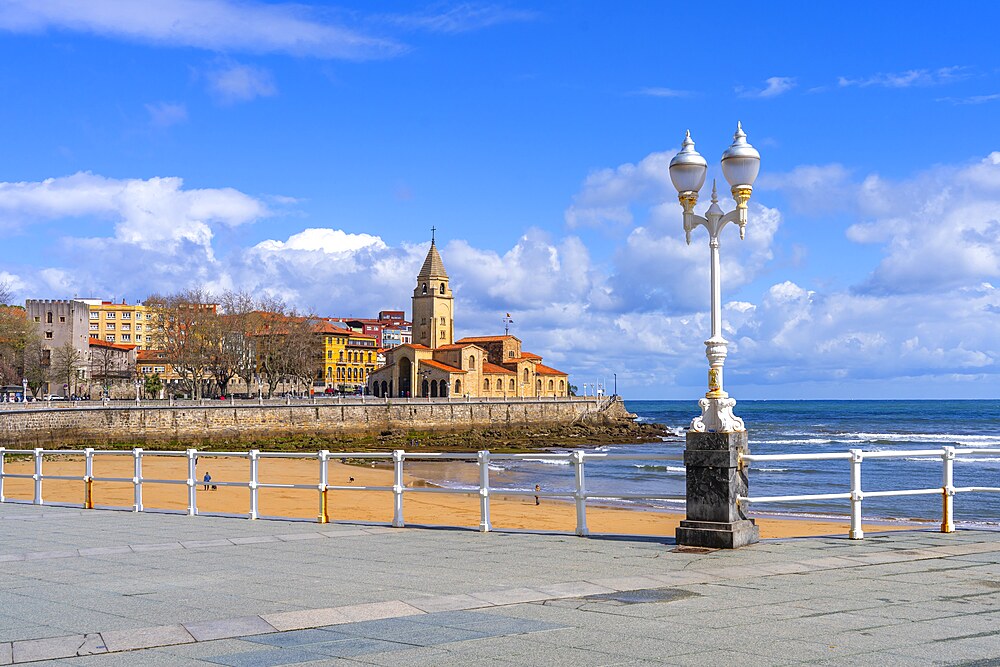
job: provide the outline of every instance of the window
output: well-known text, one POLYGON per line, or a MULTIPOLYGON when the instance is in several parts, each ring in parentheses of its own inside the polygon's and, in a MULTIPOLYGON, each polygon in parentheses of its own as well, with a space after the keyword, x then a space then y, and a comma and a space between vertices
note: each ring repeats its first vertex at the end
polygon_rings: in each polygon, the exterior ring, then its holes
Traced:
POLYGON ((441 318, 440 316, 440 323, 442 326, 446 324, 446 319, 443 315, 441 318))
POLYGON ((548 382, 548 388, 550 391, 554 389, 554 381, 550 379, 548 382))
POLYGON ((138 332, 142 331, 142 324, 136 324, 135 326, 135 330, 138 332))
POLYGON ((165 371, 165 367, 161 366, 158 366, 154 369, 156 373, 162 373, 165 371))
POLYGON ((344 361, 344 352, 342 351, 340 351, 339 356, 339 361, 344 361))
POLYGON ((145 317, 147 321, 152 319, 152 315, 151 313, 147 313, 145 317))
POLYGON ((106 323, 106 329, 110 331, 114 331, 116 327, 115 323, 106 323))
POLYGON ((151 343, 152 341, 152 336, 147 335, 145 338, 147 343, 151 343))
POLYGON ((328 350, 327 353, 327 359, 330 360, 333 358, 332 351, 328 350))
POLYGON ((52 339, 53 337, 53 332, 51 331, 46 331, 45 334, 45 338, 48 339, 52 339))
POLYGON ((529 372, 527 368, 525 368, 523 374, 523 381, 528 383, 529 379, 529 372))
POLYGON ((508 353, 508 357, 511 358, 515 357, 514 356, 514 352, 513 351, 509 351, 508 353))
POLYGON ((123 334, 122 337, 122 341, 125 342, 131 342, 131 334, 123 334))
POLYGON ((372 356, 373 358, 372 352, 368 352, 368 361, 370 364, 373 360, 372 356))
POLYGON ((444 330, 441 330, 440 332, 439 339, 444 340, 446 339, 446 335, 444 330))
POLYGON ((105 315, 107 320, 108 319, 115 319, 117 313, 113 312, 107 312, 105 315))
POLYGON ((127 312, 122 312, 122 320, 131 319, 131 312, 129 311, 127 312))
POLYGON ((123 331, 127 331, 131 330, 131 325, 128 323, 123 323, 121 329, 123 331))
POLYGON ((326 371, 326 376, 327 380, 332 379, 333 373, 333 368, 331 367, 327 367, 326 371))
POLYGON ((427 324, 427 318, 425 317, 423 318, 421 318, 421 325, 424 326, 427 324))
POLYGON ((89 313, 90 319, 94 320, 99 319, 100 312, 96 311, 92 311, 89 313))
POLYGON ((510 391, 514 391, 515 389, 515 379, 511 378, 509 383, 509 387, 510 391))
POLYGON ((53 314, 52 312, 48 312, 46 316, 46 323, 49 324, 53 323, 53 314))
POLYGON ((66 321, 66 317, 64 316, 60 316, 59 318, 59 322, 61 323, 65 323, 66 321))
POLYGON ((425 283, 422 284, 422 289, 421 293, 425 295, 427 294, 427 284, 425 283))
POLYGON ((152 372, 152 367, 150 366, 143 366, 141 370, 142 373, 147 374, 152 372))
POLYGON ((490 381, 488 378, 483 380, 483 390, 485 391, 489 391, 490 389, 490 381))
POLYGON ((99 324, 97 323, 90 323, 89 328, 91 331, 95 331, 99 329, 99 324))
POLYGON ((461 392, 461 381, 456 379, 455 384, 455 388, 454 393, 456 394, 460 394, 461 392))
POLYGON ((446 292, 445 283, 443 282, 441 283, 440 284, 439 293, 443 296, 446 292))
POLYGON ((469 363, 469 368, 473 370, 475 369, 476 360, 474 355, 470 355, 468 363, 469 363))
POLYGON ((563 392, 564 390, 564 381, 562 380, 560 380, 559 387, 560 392, 563 392))
POLYGON ((34 322, 39 323, 41 319, 40 316, 34 316, 34 322))
POLYGON ((105 335, 105 340, 108 342, 112 342, 112 344, 115 340, 115 334, 105 335))
POLYGON ((41 364, 43 366, 51 366, 51 350, 46 349, 42 351, 41 364))

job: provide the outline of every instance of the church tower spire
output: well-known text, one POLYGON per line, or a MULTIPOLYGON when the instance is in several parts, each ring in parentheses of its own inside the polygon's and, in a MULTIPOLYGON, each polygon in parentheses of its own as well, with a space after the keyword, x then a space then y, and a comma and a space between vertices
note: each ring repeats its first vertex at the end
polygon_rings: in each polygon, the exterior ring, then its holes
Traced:
POLYGON ((449 279, 439 252, 436 246, 435 233, 436 229, 432 227, 432 243, 417 277, 417 283, 412 297, 413 341, 433 349, 454 343, 453 306, 453 297, 449 284, 449 279))

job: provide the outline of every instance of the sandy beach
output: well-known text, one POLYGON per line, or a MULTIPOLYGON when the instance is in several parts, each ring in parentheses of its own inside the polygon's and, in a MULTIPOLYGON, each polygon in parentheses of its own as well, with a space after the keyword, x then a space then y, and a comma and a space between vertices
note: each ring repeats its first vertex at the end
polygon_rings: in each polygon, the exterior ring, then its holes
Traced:
MULTIPOLYGON (((519 529, 572 532, 575 527, 575 507, 565 500, 542 498, 538 507, 532 497, 496 495, 491 495, 491 519, 495 529, 519 529)), ((410 492, 404 494, 404 519, 407 524, 479 527, 479 494, 458 495, 410 492)), ((683 516, 666 512, 587 505, 587 524, 592 534, 672 535, 683 516)), ((392 515, 392 493, 385 491, 344 491, 328 491, 328 513, 331 521, 391 522, 392 515)), ((82 504, 84 497, 84 461, 82 455, 45 459, 43 471, 44 476, 74 476, 78 480, 43 480, 44 502, 82 504)), ((316 520, 319 510, 319 491, 311 489, 259 489, 259 510, 261 515, 316 520)), ((847 521, 828 521, 756 516, 763 538, 847 534, 847 521)), ((259 466, 260 483, 291 484, 318 484, 319 464, 315 459, 262 459, 259 466)), ((251 497, 247 488, 220 486, 215 490, 205 491, 199 481, 197 498, 199 513, 247 514, 251 497)), ((344 464, 336 460, 329 462, 329 486, 392 486, 392 471, 386 468, 344 464)), ((249 460, 231 457, 199 457, 197 468, 198 481, 209 471, 214 483, 233 482, 245 483, 249 478, 249 460)), ((143 504, 146 509, 186 510, 187 504, 186 486, 143 482, 143 504)), ((144 456, 142 463, 144 480, 187 479, 187 463, 184 457, 144 456)), ((94 482, 94 505, 99 506, 132 507, 134 486, 129 482, 94 482)), ((132 478, 133 470, 132 455, 95 456, 94 477, 132 478)), ((5 479, 3 488, 6 499, 31 500, 34 492, 31 479, 5 479)), ((427 486, 427 463, 411 465, 422 474, 405 473, 406 486, 427 486)), ((5 473, 32 474, 32 460, 6 461, 5 473)), ((871 525, 865 527, 870 530, 914 527, 900 524, 871 525)))

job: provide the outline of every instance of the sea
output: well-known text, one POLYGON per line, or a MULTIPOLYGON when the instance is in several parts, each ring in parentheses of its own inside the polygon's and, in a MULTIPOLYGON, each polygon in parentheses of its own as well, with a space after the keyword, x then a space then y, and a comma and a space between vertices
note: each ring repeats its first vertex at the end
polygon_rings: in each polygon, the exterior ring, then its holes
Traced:
MULTIPOLYGON (((746 422, 752 454, 843 452, 852 449, 871 451, 933 449, 948 445, 961 449, 976 448, 1000 449, 1000 400, 829 400, 745 401, 740 400, 734 412, 746 422)), ((661 442, 602 446, 599 451, 637 456, 634 460, 586 462, 586 479, 588 494, 636 493, 684 496, 684 463, 643 459, 654 454, 680 454, 684 451, 685 429, 700 411, 695 401, 625 400, 626 408, 644 422, 662 423, 672 431, 661 442)), ((750 497, 849 492, 849 461, 813 461, 763 462, 750 465, 750 497)), ((862 465, 862 490, 869 491, 934 488, 942 486, 941 458, 906 457, 898 459, 866 459, 862 465)), ((543 454, 529 460, 492 462, 492 469, 505 488, 532 489, 536 483, 548 491, 570 492, 574 486, 573 468, 568 461, 548 458, 543 454)), ((923 496, 865 498, 862 506, 864 519, 887 521, 919 520, 941 522, 941 494, 923 496)), ((955 522, 966 526, 1000 527, 1000 493, 964 493, 954 496, 955 522)), ((958 456, 954 468, 954 486, 1000 487, 1000 455, 958 456)), ((846 517, 850 513, 848 500, 753 504, 751 513, 819 518, 846 517)), ((606 498, 592 503, 680 511, 682 502, 666 500, 617 500, 606 498)), ((471 480, 441 479, 434 481, 453 487, 467 486, 471 480)))

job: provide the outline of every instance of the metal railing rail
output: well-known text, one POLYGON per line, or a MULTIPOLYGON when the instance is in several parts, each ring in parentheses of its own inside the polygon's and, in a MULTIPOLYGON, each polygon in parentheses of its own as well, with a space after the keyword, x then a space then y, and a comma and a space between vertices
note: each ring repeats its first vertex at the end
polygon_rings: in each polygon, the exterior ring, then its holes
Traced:
POLYGON ((259 489, 294 489, 313 490, 318 493, 318 523, 329 522, 328 492, 333 491, 371 491, 392 493, 393 527, 404 527, 404 495, 418 493, 478 495, 480 499, 480 531, 491 531, 491 495, 544 497, 573 500, 576 514, 576 535, 589 535, 586 513, 588 499, 639 499, 685 501, 684 495, 628 493, 588 493, 586 485, 585 463, 623 460, 682 461, 683 455, 615 454, 577 450, 555 453, 513 454, 494 454, 486 450, 471 454, 394 451, 390 452, 331 452, 327 450, 310 453, 267 452, 256 450, 237 452, 200 451, 195 449, 176 451, 117 450, 10 449, 0 447, 0 502, 25 503, 30 501, 7 498, 5 494, 5 479, 29 479, 33 481, 33 498, 29 504, 43 505, 43 482, 47 480, 81 481, 84 486, 83 503, 69 505, 90 509, 126 509, 121 507, 95 505, 94 482, 130 483, 133 487, 132 512, 144 512, 143 484, 183 485, 187 487, 187 515, 199 515, 197 499, 199 485, 246 488, 250 493, 248 519, 259 519, 259 489), (539 459, 568 461, 573 467, 574 487, 571 492, 496 487, 490 484, 490 463, 497 461, 530 461, 539 459), (456 488, 409 486, 404 483, 404 463, 408 460, 462 460, 478 463, 479 483, 475 488, 456 488), (329 484, 329 463, 331 459, 356 459, 393 462, 393 482, 392 486, 362 486, 329 484), (317 484, 260 482, 260 463, 262 459, 304 459, 317 461, 317 484), (242 458, 248 461, 248 481, 197 480, 197 458, 242 458), (143 459, 147 457, 170 457, 187 459, 187 475, 185 479, 158 479, 143 477, 143 459), (130 456, 133 460, 133 477, 99 477, 94 475, 94 459, 99 456, 130 456), (82 476, 45 474, 43 468, 44 456, 83 456, 84 470, 82 476), (11 455, 33 458, 34 467, 31 474, 6 472, 5 464, 11 455))
POLYGON ((808 501, 850 500, 850 539, 863 539, 864 533, 862 526, 862 502, 864 498, 893 497, 940 494, 942 498, 942 517, 940 530, 944 533, 954 532, 954 496, 959 493, 1000 493, 1000 487, 955 487, 954 482, 954 463, 957 457, 979 454, 1000 455, 1000 449, 974 448, 957 448, 953 446, 945 446, 939 449, 872 451, 852 449, 847 452, 790 454, 747 454, 740 457, 741 465, 759 462, 819 460, 847 460, 850 464, 850 491, 841 493, 805 494, 777 496, 738 496, 738 503, 745 504, 778 503, 808 501), (861 475, 862 462, 866 459, 923 458, 938 457, 942 460, 942 486, 932 488, 867 491, 862 490, 861 475))

